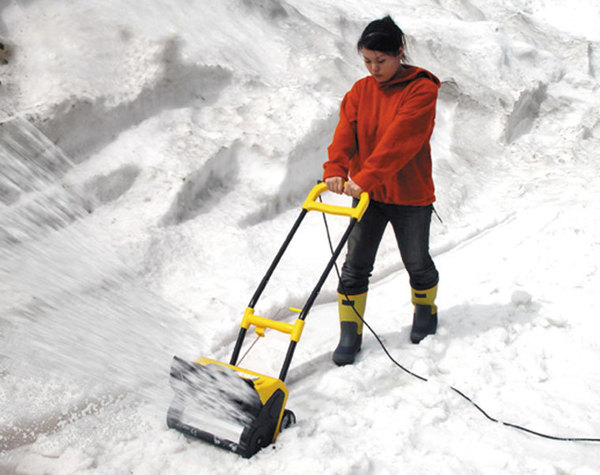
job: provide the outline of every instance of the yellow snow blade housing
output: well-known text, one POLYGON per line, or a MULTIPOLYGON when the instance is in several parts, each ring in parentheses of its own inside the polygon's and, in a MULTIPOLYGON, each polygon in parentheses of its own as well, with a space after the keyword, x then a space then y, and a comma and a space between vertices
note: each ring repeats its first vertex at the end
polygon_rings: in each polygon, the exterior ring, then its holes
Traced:
POLYGON ((281 430, 295 422, 295 415, 285 407, 289 392, 284 382, 297 344, 301 336, 305 320, 336 260, 343 248, 354 226, 362 217, 369 203, 368 195, 363 193, 356 207, 346 207, 327 204, 315 201, 328 188, 322 182, 311 190, 302 207, 301 212, 258 287, 244 313, 236 343, 229 364, 202 357, 190 363, 174 356, 170 373, 170 382, 175 394, 167 415, 167 426, 181 432, 235 452, 247 458, 274 441, 281 430), (293 324, 256 315, 254 310, 259 298, 305 216, 310 211, 350 217, 350 223, 321 276, 302 309, 293 309, 300 314, 293 324), (263 336, 267 328, 290 334, 290 344, 278 377, 269 376, 236 366, 246 334, 252 325, 258 335, 263 336))
POLYGON ((171 370, 171 384, 176 394, 167 415, 167 423, 169 427, 237 453, 247 458, 274 441, 281 429, 282 423, 287 426, 294 422, 294 416, 290 411, 284 415, 289 390, 280 379, 264 375, 228 364, 202 357, 192 363, 188 363, 175 356, 171 370))

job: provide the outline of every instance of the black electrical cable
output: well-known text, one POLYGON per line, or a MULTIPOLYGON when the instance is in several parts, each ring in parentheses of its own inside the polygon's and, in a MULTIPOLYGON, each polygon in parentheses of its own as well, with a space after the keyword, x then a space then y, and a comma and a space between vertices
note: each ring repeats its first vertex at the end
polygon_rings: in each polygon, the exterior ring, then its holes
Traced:
MULTIPOLYGON (((600 438, 570 437, 565 437, 555 436, 532 430, 523 426, 504 421, 491 416, 479 405, 461 391, 453 386, 449 386, 450 389, 467 401, 472 405, 489 420, 539 437, 559 441, 584 442, 600 442, 600 438)), ((395 365, 408 374, 424 382, 428 382, 428 379, 411 371, 397 361, 389 352, 382 340, 367 322, 363 318, 352 304, 352 308, 358 317, 374 336, 387 356, 395 365)), ((325 213, 322 213, 329 245, 330 249, 333 254, 333 246, 329 227, 325 213)), ((350 300, 348 294, 343 286, 339 269, 337 263, 335 263, 335 268, 339 282, 341 283, 343 292, 347 300, 350 300)))

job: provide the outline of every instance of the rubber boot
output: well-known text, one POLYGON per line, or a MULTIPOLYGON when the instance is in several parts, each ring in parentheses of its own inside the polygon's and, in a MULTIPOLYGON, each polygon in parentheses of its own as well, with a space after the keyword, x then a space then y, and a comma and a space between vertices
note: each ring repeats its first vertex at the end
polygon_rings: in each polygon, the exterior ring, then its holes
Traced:
POLYGON ((354 362, 356 354, 360 351, 362 340, 363 322, 358 315, 364 318, 364 314, 366 303, 367 292, 359 295, 345 297, 345 295, 338 294, 338 304, 340 324, 340 339, 337 347, 334 351, 332 359, 339 366, 350 364, 354 362))
POLYGON ((437 293, 437 286, 427 290, 418 290, 412 289, 412 302, 414 306, 413 322, 410 336, 412 343, 418 344, 422 340, 428 335, 432 335, 436 333, 438 320, 437 315, 437 307, 434 303, 437 293))

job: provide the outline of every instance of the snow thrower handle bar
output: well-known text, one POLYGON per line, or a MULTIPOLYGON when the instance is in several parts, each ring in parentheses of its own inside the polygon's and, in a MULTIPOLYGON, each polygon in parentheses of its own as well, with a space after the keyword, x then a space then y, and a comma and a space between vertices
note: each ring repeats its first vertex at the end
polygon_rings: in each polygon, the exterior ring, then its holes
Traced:
POLYGON ((302 207, 304 209, 308 211, 314 210, 329 214, 344 216, 355 218, 360 221, 369 204, 369 198, 368 193, 365 192, 361 193, 360 199, 356 207, 347 207, 317 202, 316 200, 322 193, 328 189, 326 183, 321 182, 310 191, 302 207))
POLYGON ((315 201, 327 188, 326 183, 318 183, 309 193, 302 207, 300 214, 296 220, 247 306, 235 346, 229 364, 235 367, 247 331, 251 325, 255 326, 259 335, 264 334, 264 329, 271 328, 291 335, 289 347, 279 377, 280 381, 284 381, 294 352, 301 335, 305 319, 308 314, 329 274, 356 224, 362 217, 369 203, 369 195, 364 191, 355 208, 332 205, 315 201), (298 318, 294 324, 267 319, 254 314, 254 309, 261 295, 292 239, 306 215, 313 210, 325 213, 350 217, 350 222, 348 226, 314 288, 303 307, 298 318))

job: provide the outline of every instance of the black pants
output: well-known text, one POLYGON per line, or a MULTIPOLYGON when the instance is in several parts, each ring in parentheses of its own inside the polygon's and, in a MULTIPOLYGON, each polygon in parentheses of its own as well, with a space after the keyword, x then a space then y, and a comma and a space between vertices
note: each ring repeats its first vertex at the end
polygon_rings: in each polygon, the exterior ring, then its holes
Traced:
POLYGON ((388 222, 392 224, 402 260, 409 276, 411 287, 416 290, 427 290, 437 285, 439 278, 438 272, 429 252, 429 238, 432 209, 432 205, 424 206, 409 206, 389 204, 371 201, 360 222, 356 224, 348 240, 348 249, 338 289, 341 294, 357 295, 367 291, 378 248, 388 222))

